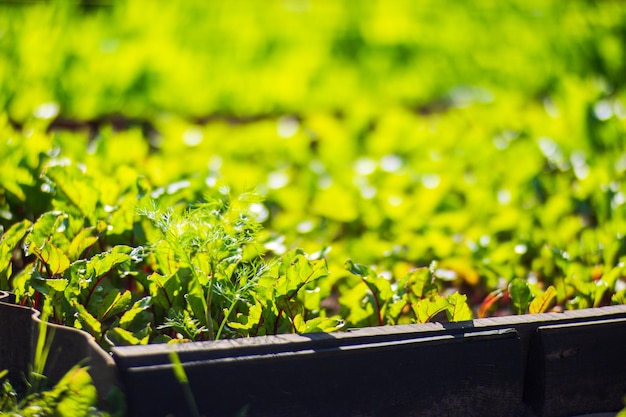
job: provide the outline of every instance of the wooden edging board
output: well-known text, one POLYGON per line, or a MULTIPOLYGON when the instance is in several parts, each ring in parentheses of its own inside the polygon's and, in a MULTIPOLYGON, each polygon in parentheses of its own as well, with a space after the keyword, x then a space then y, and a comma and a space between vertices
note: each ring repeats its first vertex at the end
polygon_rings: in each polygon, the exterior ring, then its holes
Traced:
POLYGON ((622 407, 622 395, 626 394, 626 305, 564 312, 482 319, 459 323, 435 323, 367 328, 341 333, 273 336, 171 345, 155 345, 112 348, 132 415, 189 415, 192 402, 204 416, 312 416, 513 416, 566 417, 599 412, 614 412, 622 407), (178 354, 188 377, 188 385, 176 380, 170 354, 173 350, 178 354), (187 388, 193 395, 193 402, 186 396, 187 388))
MULTIPOLYGON (((84 331, 48 324, 48 335, 53 338, 50 357, 46 365, 46 373, 55 381, 79 361, 86 361, 101 398, 119 386, 125 393, 129 416, 191 416, 191 407, 197 407, 201 415, 208 417, 298 416, 302 417, 331 416, 486 416, 565 417, 608 412, 612 416, 623 406, 622 397, 626 392, 626 305, 555 313, 480 319, 458 323, 436 323, 374 327, 338 333, 293 334, 185 344, 118 347, 112 349, 112 356, 103 350, 84 331), (176 352, 188 377, 188 385, 176 380, 170 352, 176 352)), ((0 292, 0 369, 8 369, 13 382, 18 385, 32 360, 41 323, 35 310, 13 304, 11 294, 0 292)))

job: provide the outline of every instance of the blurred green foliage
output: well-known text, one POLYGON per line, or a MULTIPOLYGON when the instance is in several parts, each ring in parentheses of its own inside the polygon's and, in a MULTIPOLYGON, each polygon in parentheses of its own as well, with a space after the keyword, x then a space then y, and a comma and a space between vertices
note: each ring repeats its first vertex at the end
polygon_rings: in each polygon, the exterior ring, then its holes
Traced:
POLYGON ((205 1, 178 2, 124 0, 99 3, 71 1, 33 2, 2 2, 0 17, 0 103, 16 121, 26 121, 36 113, 47 113, 43 103, 55 103, 62 115, 85 119, 118 112, 131 116, 154 117, 163 111, 199 118, 218 111, 245 115, 318 110, 351 110, 357 107, 380 109, 390 105, 427 106, 437 101, 489 99, 510 91, 522 92, 525 97, 551 97, 570 79, 596 79, 619 91, 623 88, 625 23, 624 6, 620 2, 485 0, 464 4, 452 1, 398 1, 391 5, 381 0, 356 3, 352 1, 274 0, 261 3, 245 0, 229 2, 205 1))

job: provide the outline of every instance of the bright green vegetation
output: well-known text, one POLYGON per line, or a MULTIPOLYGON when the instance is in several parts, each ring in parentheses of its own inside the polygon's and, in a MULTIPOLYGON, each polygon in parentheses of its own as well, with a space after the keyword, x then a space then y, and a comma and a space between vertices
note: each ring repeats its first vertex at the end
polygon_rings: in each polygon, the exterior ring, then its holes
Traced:
POLYGON ((51 320, 86 330, 103 345, 201 340, 430 321, 436 319, 463 320, 497 314, 522 314, 625 303, 626 218, 625 73, 626 6, 616 2, 497 2, 451 3, 397 2, 392 9, 381 2, 345 2, 276 1, 253 3, 119 1, 96 6, 58 3, 0 6, 0 226, 0 288, 14 291, 22 304, 40 307, 44 299, 52 301, 51 320))
POLYGON ((94 406, 97 400, 96 390, 86 369, 78 366, 70 370, 52 389, 32 392, 24 397, 20 398, 7 379, 5 373, 0 372, 0 411, 3 415, 28 417, 51 416, 87 416, 94 417, 107 415, 99 411, 94 406))

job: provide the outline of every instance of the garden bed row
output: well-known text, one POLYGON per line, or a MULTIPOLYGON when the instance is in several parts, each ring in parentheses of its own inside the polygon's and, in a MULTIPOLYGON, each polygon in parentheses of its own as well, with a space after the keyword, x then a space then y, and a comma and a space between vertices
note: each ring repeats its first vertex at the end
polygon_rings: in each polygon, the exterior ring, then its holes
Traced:
MULTIPOLYGON (((90 372, 102 397, 111 390, 121 387, 127 399, 128 414, 134 416, 191 415, 189 398, 185 393, 185 387, 175 375, 170 352, 176 351, 185 370, 195 402, 201 414, 207 416, 418 416, 528 416, 553 417, 617 411, 623 407, 622 399, 626 391, 626 364, 623 360, 623 348, 626 344, 626 305, 563 312, 481 319, 457 323, 434 323, 367 328, 338 333, 295 334, 170 345, 153 345, 112 348, 112 355, 99 348, 86 334, 78 330, 52 325, 54 338, 47 372, 54 380, 82 359, 89 358, 90 372)), ((10 294, 0 294, 0 369, 9 369, 13 376, 25 371, 32 356, 39 324, 36 311, 11 304, 10 294)))

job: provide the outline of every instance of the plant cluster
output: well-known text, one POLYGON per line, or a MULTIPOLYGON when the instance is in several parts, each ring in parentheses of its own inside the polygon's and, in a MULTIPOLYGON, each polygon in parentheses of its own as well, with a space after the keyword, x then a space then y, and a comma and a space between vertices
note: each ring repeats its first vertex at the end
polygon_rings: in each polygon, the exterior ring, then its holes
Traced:
MULTIPOLYGON (((582 308, 624 302, 624 196, 621 184, 623 151, 621 141, 604 135, 602 146, 586 146, 589 156, 577 147, 581 142, 558 143, 545 137, 533 138, 531 122, 519 128, 525 132, 483 140, 477 133, 472 143, 441 141, 429 149, 418 132, 412 145, 429 151, 426 159, 397 147, 394 154, 368 146, 381 146, 378 129, 364 136, 363 144, 340 143, 346 162, 338 164, 332 151, 337 150, 336 133, 325 131, 319 119, 299 122, 316 131, 317 149, 308 147, 312 132, 285 139, 267 129, 286 122, 279 119, 240 127, 187 127, 179 138, 172 134, 153 149, 139 131, 105 132, 87 144, 79 133, 36 131, 24 134, 4 124, 1 224, 5 227, 0 244, 0 286, 15 292, 22 304, 39 307, 45 298, 52 301, 54 321, 84 329, 105 345, 211 339, 427 321, 444 310, 453 321, 504 313, 536 313, 554 309, 582 308), (264 171, 258 157, 286 161, 281 171, 264 171), (211 139, 216 131, 228 131, 241 147, 211 139), (183 142, 190 130, 208 138, 191 146, 183 142), (255 133, 268 135, 262 147, 245 139, 255 133), (246 181, 257 185, 257 192, 245 192, 246 181), (446 165, 435 153, 446 152, 446 165), (523 162, 510 172, 514 160, 523 162)), ((486 108, 479 105, 437 117, 460 123, 440 130, 444 135, 462 127, 460 117, 482 115, 486 108)), ((387 133, 416 122, 398 109, 385 117, 395 119, 387 133)), ((614 128, 621 129, 620 119, 614 118, 614 128)))
POLYGON ((356 106, 384 107, 401 103, 426 111, 446 107, 452 101, 487 100, 495 94, 515 91, 539 98, 557 92, 563 77, 600 78, 619 90, 624 86, 624 8, 619 2, 592 3, 585 1, 562 2, 535 0, 480 1, 461 5, 451 2, 398 0, 393 8, 381 0, 355 5, 353 1, 311 2, 304 0, 272 0, 257 4, 247 0, 226 6, 217 2, 150 3, 134 0, 26 2, 26 7, 4 4, 0 19, 0 104, 17 123, 25 123, 34 113, 90 120, 120 112, 131 118, 155 119, 161 110, 201 119, 214 113, 227 113, 241 116, 308 112, 312 109, 343 111, 356 106))
MULTIPOLYGON (((257 194, 248 193, 232 198, 221 188, 189 208, 185 202, 162 209, 158 202, 139 185, 132 188, 135 206, 100 209, 98 200, 87 202, 78 195, 56 190, 77 189, 76 178, 85 186, 96 183, 82 173, 73 178, 55 163, 39 158, 46 167, 38 176, 42 184, 38 192, 51 193, 50 205, 57 210, 43 212, 34 222, 26 219, 13 223, 2 236, 0 274, 4 287, 12 289, 22 304, 38 307, 47 299, 51 303, 50 318, 59 323, 84 329, 103 344, 138 344, 184 340, 202 340, 292 332, 332 331, 343 326, 344 320, 336 314, 329 316, 322 303, 330 298, 331 287, 324 281, 329 273, 324 253, 308 255, 299 248, 278 255, 266 249, 276 244, 275 240, 260 237, 259 207, 263 207, 257 194), (114 242, 132 242, 134 247, 114 242)), ((348 260, 345 268, 363 283, 350 293, 345 292, 337 303, 350 312, 348 319, 351 326, 366 324, 393 324, 404 320, 425 322, 445 309, 451 321, 472 319, 465 297, 457 293, 444 298, 434 281, 435 271, 419 267, 397 280, 377 274, 374 269, 348 260)))
POLYGON ((68 417, 72 416, 101 417, 105 415, 95 408, 97 397, 96 390, 86 368, 76 366, 68 371, 64 377, 49 390, 35 390, 21 399, 6 377, 6 371, 0 373, 0 414, 9 416, 22 417, 57 416, 68 417))
POLYGON ((626 200, 625 95, 623 81, 625 7, 617 2, 484 2, 452 8, 401 1, 392 11, 380 0, 357 6, 349 1, 314 4, 297 1, 226 7, 210 2, 159 5, 127 0, 97 5, 55 2, 3 7, 0 23, 0 287, 14 292, 22 304, 39 308, 49 300, 52 321, 84 329, 103 345, 200 340, 381 325, 578 309, 626 302, 626 200))

